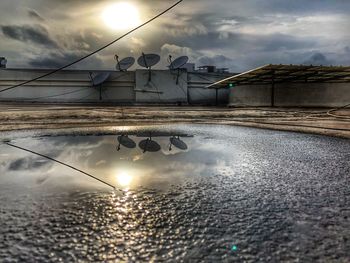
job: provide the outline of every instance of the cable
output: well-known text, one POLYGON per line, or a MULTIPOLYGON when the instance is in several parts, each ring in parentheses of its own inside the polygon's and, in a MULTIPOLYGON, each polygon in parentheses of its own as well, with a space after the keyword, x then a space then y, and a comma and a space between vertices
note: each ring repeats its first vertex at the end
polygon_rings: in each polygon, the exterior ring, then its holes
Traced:
POLYGON ((180 0, 162 12, 147 21, 124 34, 118 38, 98 49, 89 54, 82 57, 68 64, 57 69, 40 76, 30 80, 21 83, 4 89, 0 91, 0 93, 19 87, 48 76, 71 66, 95 54, 112 45, 123 38, 129 35, 135 31, 145 26, 155 20, 175 7, 180 4, 183 0, 180 0))
POLYGON ((80 92, 84 90, 91 89, 91 87, 87 87, 77 90, 68 92, 55 95, 46 96, 34 98, 27 99, 25 99, 29 101, 31 100, 44 99, 48 98, 57 97, 70 94, 76 93, 80 92))
POLYGON ((4 144, 17 149, 28 152, 33 154, 47 159, 60 164, 74 170, 83 174, 100 182, 112 188, 114 189, 112 190, 117 190, 116 187, 103 180, 96 177, 83 171, 72 166, 55 159, 39 153, 32 151, 28 149, 23 148, 19 146, 14 145, 8 142, 4 142, 4 144))

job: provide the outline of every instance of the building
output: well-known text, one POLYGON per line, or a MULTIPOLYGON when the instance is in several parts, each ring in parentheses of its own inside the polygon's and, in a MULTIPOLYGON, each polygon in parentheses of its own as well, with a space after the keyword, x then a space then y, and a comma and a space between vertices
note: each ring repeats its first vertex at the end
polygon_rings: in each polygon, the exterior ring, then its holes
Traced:
POLYGON ((267 65, 236 75, 224 79, 208 86, 208 88, 219 89, 230 89, 229 96, 229 105, 236 107, 244 107, 248 106, 265 107, 341 107, 350 103, 350 67, 317 66, 291 65, 267 65))
MULTIPOLYGON (((85 70, 64 70, 26 85, 19 87, 0 93, 0 101, 40 102, 61 103, 93 103, 100 102, 105 103, 139 105, 142 104, 149 104, 214 105, 218 104, 227 105, 229 96, 228 89, 222 89, 218 90, 212 89, 208 89, 207 86, 230 75, 225 74, 211 73, 189 72, 185 68, 179 71, 161 70, 152 70, 151 75, 148 70, 140 70, 123 72, 115 71, 110 71, 110 76, 105 83, 97 87, 93 87, 90 76, 91 71, 85 70), (100 94, 102 98, 100 101, 100 94)), ((0 90, 19 84, 50 72, 50 70, 36 69, 10 69, 8 68, 0 71, 0 90)), ((93 71, 94 75, 107 71, 93 71)))

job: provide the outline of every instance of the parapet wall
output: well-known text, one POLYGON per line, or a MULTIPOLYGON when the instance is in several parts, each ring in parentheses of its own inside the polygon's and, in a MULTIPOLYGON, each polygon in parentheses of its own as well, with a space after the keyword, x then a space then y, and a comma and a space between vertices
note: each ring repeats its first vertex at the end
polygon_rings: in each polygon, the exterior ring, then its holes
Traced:
MULTIPOLYGON (((221 74, 199 73, 189 73, 185 70, 181 70, 177 84, 177 71, 161 70, 152 70, 151 80, 149 81, 148 70, 135 70, 137 71, 123 72, 111 71, 111 76, 102 86, 102 102, 137 104, 173 104, 177 103, 186 104, 192 104, 213 105, 217 103, 227 105, 228 101, 228 90, 216 90, 207 89, 206 86, 227 76, 221 74)), ((75 70, 65 70, 18 88, 0 93, 0 101, 54 102, 71 103, 96 102, 100 102, 100 91, 99 87, 92 87, 89 71, 75 70)), ((0 90, 20 83, 24 81, 32 79, 50 71, 47 70, 19 69, 7 69, 5 70, 0 70, 0 90)), ((93 71, 97 74, 100 71, 93 71)))
POLYGON ((272 106, 281 107, 340 107, 350 103, 350 83, 282 83, 278 84, 275 84, 274 93, 271 85, 245 85, 233 87, 230 91, 229 98, 229 105, 237 107, 251 106, 262 107, 268 107, 272 106), (273 103, 272 95, 274 99, 273 103))

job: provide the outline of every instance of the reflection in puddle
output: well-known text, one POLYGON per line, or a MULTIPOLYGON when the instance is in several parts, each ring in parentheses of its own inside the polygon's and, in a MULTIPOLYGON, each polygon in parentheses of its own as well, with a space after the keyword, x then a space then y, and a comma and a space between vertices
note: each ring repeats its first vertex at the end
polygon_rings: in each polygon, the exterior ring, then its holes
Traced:
POLYGON ((23 138, 14 139, 11 143, 43 154, 91 174, 117 187, 123 191, 112 191, 104 185, 78 172, 38 156, 4 145, 0 147, 0 257, 3 262, 12 261, 43 262, 49 261, 84 262, 129 261, 133 262, 174 261, 194 262, 273 261, 346 261, 350 256, 348 248, 350 235, 348 185, 350 179, 348 157, 350 145, 348 141, 326 137, 223 126, 185 126, 147 127, 138 129, 126 128, 110 134, 93 134, 23 138))

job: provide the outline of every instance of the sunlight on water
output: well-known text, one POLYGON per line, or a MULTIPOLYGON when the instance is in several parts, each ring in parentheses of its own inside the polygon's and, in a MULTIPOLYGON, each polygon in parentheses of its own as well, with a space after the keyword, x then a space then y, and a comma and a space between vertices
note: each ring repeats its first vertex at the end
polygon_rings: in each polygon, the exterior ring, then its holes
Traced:
POLYGON ((124 187, 128 187, 132 183, 133 177, 131 175, 124 171, 122 171, 117 174, 117 180, 120 185, 120 186, 124 187))

